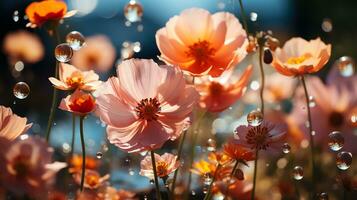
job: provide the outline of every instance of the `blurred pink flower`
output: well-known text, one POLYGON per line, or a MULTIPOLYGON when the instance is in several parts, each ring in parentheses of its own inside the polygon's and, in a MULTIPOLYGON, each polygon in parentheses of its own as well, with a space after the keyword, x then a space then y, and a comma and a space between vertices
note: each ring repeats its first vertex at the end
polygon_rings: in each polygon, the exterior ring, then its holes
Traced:
POLYGON ((135 200, 138 198, 135 198, 135 193, 129 191, 123 190, 117 190, 113 187, 108 186, 106 187, 98 193, 98 196, 100 200, 135 200))
POLYGON ((226 109, 234 104, 244 93, 248 82, 252 72, 252 67, 250 64, 241 76, 239 80, 234 74, 234 70, 233 69, 225 71, 221 76, 217 78, 205 77, 195 78, 195 86, 197 90, 200 94, 200 104, 199 104, 202 108, 206 109, 210 112, 220 112, 226 109))
POLYGON ((44 54, 44 48, 42 43, 38 37, 38 36, 34 34, 27 31, 22 30, 18 30, 20 31, 12 32, 6 35, 4 40, 3 43, 3 47, 4 53, 8 55, 9 57, 9 61, 12 65, 13 64, 18 61, 23 61, 29 63, 35 63, 39 61, 43 58, 44 54))
POLYGON ((212 15, 206 10, 199 8, 192 8, 182 11, 180 15, 172 17, 166 24, 167 25, 156 32, 156 42, 161 54, 160 58, 169 64, 176 65, 194 76, 199 76, 208 74, 214 77, 218 77, 226 70, 240 62, 247 55, 246 48, 248 44, 246 33, 237 18, 233 15, 227 12, 219 12, 212 15))
POLYGON ((307 41, 302 38, 292 38, 284 44, 283 48, 277 48, 273 53, 273 58, 272 66, 280 73, 286 76, 296 76, 319 71, 328 61, 330 57, 331 53, 331 45, 327 43, 327 45, 318 38, 314 40, 307 41))
MULTIPOLYGON (((102 177, 100 175, 97 171, 88 169, 85 171, 84 186, 85 188, 92 189, 97 189, 102 186, 107 182, 110 177, 108 174, 102 177)), ((73 177, 75 181, 79 186, 81 182, 81 177, 82 173, 81 172, 77 172, 73 174, 73 177)))
POLYGON ((20 117, 15 114, 13 114, 11 108, 3 107, 5 106, 0 106, 0 137, 3 137, 9 140, 13 140, 20 135, 24 133, 30 128, 31 128, 32 124, 26 124, 28 119, 24 117, 20 117))
MULTIPOLYGON (((307 80, 307 87, 310 96, 312 96, 314 100, 314 105, 311 109, 312 121, 312 126, 315 133, 314 137, 317 144, 323 145, 324 148, 327 148, 328 134, 333 131, 341 131, 345 140, 345 149, 350 151, 357 152, 357 147, 353 141, 357 140, 357 96, 357 92, 351 91, 349 87, 344 87, 341 82, 337 82, 331 81, 330 84, 326 85, 317 77, 309 77, 307 80)), ((306 109, 305 111, 306 105, 303 89, 300 87, 297 92, 296 97, 294 100, 294 109, 291 115, 294 121, 305 134, 307 138, 309 136, 308 129, 306 126, 306 109)), ((357 78, 355 78, 353 83, 355 86, 357 83, 357 78)))
POLYGON ((53 153, 53 149, 49 147, 45 141, 39 137, 36 136, 10 142, 5 145, 1 141, 0 161, 1 177, 0 179, 2 186, 11 191, 17 195, 27 194, 33 197, 38 197, 42 195, 47 195, 47 188, 53 183, 56 173, 63 168, 66 167, 66 163, 55 162, 51 164, 51 158, 53 153))
POLYGON ((264 121, 258 126, 242 125, 237 127, 235 133, 238 138, 234 140, 235 143, 256 150, 267 150, 271 148, 280 149, 282 145, 281 144, 286 134, 287 128, 285 124, 281 124, 277 125, 270 123, 272 122, 264 121))
POLYGON ((170 66, 159 66, 151 60, 139 59, 130 59, 122 62, 117 69, 117 77, 110 78, 98 91, 100 91, 97 98, 97 107, 96 114, 101 120, 107 124, 107 132, 109 141, 117 146, 124 151, 131 152, 156 149, 161 147, 168 139, 175 140, 190 123, 190 116, 194 106, 197 102, 199 96, 194 87, 186 84, 182 72, 177 68, 170 66))
POLYGON ((78 51, 74 52, 71 62, 73 65, 82 70, 92 70, 99 72, 106 72, 112 68, 116 56, 116 52, 114 47, 111 42, 106 36, 102 35, 98 35, 94 36, 88 37, 87 36, 85 45, 78 51))
POLYGON ((78 69, 72 65, 63 63, 60 64, 59 73, 59 80, 53 77, 50 77, 49 80, 57 89, 64 90, 71 90, 80 89, 86 91, 92 91, 96 90, 98 86, 103 82, 99 81, 99 77, 93 70, 87 71, 82 71, 78 69))
MULTIPOLYGON (((169 153, 165 153, 161 156, 155 153, 155 157, 156 169, 157 175, 162 178, 166 177, 177 169, 180 165, 180 161, 176 160, 177 156, 174 155, 169 153)), ((148 177, 150 179, 154 179, 154 174, 152 164, 152 160, 150 155, 148 155, 141 161, 140 165, 141 165, 140 175, 148 177)))
POLYGON ((95 107, 96 107, 95 103, 95 99, 93 98, 91 94, 89 94, 77 89, 73 94, 69 95, 60 102, 59 108, 66 111, 74 113, 78 115, 86 115, 93 111, 94 111, 95 107))

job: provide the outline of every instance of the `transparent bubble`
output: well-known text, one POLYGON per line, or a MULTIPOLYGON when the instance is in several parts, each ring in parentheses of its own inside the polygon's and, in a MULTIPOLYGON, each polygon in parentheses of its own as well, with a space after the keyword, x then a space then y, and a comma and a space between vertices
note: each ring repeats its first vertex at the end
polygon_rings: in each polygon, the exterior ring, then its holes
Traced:
POLYGON ((209 138, 207 141, 207 150, 212 152, 215 151, 216 151, 216 141, 213 139, 209 138))
POLYGON ((136 22, 141 21, 141 18, 143 14, 143 8, 141 4, 134 0, 130 0, 128 4, 125 6, 124 11, 124 15, 128 21, 132 23, 132 22, 136 22))
POLYGON ((247 121, 250 126, 258 126, 262 123, 263 119, 263 115, 261 111, 259 110, 254 110, 250 112, 247 116, 247 121))
POLYGON ((328 200, 329 198, 328 199, 328 194, 325 192, 320 192, 322 193, 318 194, 318 199, 321 200, 328 200))
POLYGON ((13 18, 14 22, 18 22, 19 20, 19 14, 18 10, 15 10, 13 14, 13 18))
POLYGON ((80 32, 76 31, 71 31, 73 32, 68 33, 66 37, 66 41, 71 48, 76 51, 82 48, 85 43, 85 38, 80 32))
POLYGON ((257 81, 255 80, 251 82, 250 87, 252 90, 258 90, 260 87, 260 83, 257 81))
POLYGON ((311 108, 316 106, 315 98, 313 96, 309 96, 309 107, 311 108))
POLYGON ((352 154, 349 152, 342 151, 337 154, 336 161, 337 167, 342 170, 347 170, 350 166, 352 163, 352 154))
POLYGON ((24 68, 24 63, 21 61, 17 61, 14 66, 14 69, 19 72, 23 70, 24 68))
POLYGON ((101 152, 97 152, 96 155, 97 159, 101 159, 103 157, 103 153, 101 152))
POLYGON ((135 171, 131 168, 129 168, 128 171, 129 175, 133 176, 134 174, 135 176, 135 171))
POLYGON ((343 137, 341 132, 337 131, 335 131, 331 132, 328 136, 329 136, 328 143, 329 148, 333 151, 339 151, 344 145, 344 137, 343 137))
POLYGON ((197 195, 196 194, 196 193, 193 189, 191 192, 192 197, 193 196, 197 195))
POLYGON ((303 173, 303 168, 300 166, 295 166, 293 170, 293 178, 296 180, 301 180, 303 177, 304 171, 303 173))
POLYGON ((63 43, 56 46, 55 51, 55 58, 60 62, 69 62, 73 55, 73 51, 71 47, 67 43, 63 43))
POLYGON ((27 83, 23 82, 18 82, 18 84, 17 82, 13 88, 13 93, 15 97, 19 99, 23 99, 27 98, 30 92, 30 88, 27 83))
POLYGON ((250 20, 254 22, 257 21, 258 15, 257 13, 253 12, 251 12, 250 15, 250 20))
POLYGON ((353 59, 351 57, 347 56, 342 56, 335 62, 335 66, 338 68, 340 75, 344 77, 348 77, 352 76, 355 72, 355 63, 353 59))
POLYGON ((288 154, 290 152, 291 148, 289 144, 288 143, 284 143, 282 147, 282 149, 283 153, 288 154))
POLYGON ((70 145, 67 143, 63 143, 62 145, 62 149, 63 153, 68 153, 72 151, 70 150, 72 150, 70 145))
POLYGON ((325 32, 331 32, 333 28, 333 25, 331 19, 327 18, 323 19, 321 26, 322 30, 325 32))

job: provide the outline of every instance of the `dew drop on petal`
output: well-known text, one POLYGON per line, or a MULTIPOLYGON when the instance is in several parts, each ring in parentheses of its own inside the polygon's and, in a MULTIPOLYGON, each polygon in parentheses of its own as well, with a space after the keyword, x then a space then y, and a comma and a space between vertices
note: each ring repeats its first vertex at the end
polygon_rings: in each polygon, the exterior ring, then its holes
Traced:
POLYGON ((328 194, 326 192, 322 192, 318 194, 318 199, 321 200, 328 200, 329 198, 328 199, 328 194))
POLYGON ((325 32, 331 32, 333 28, 333 25, 331 19, 327 18, 323 19, 321 26, 322 30, 325 32))
POLYGON ((82 48, 85 43, 85 38, 80 32, 76 31, 71 31, 73 32, 68 33, 66 37, 66 41, 67 43, 72 49, 76 51, 82 48))
POLYGON ((13 93, 15 97, 19 99, 23 99, 27 98, 30 92, 30 88, 27 83, 23 82, 18 82, 18 84, 17 82, 13 88, 13 93))
POLYGON ((350 166, 352 163, 352 154, 349 152, 342 151, 337 154, 336 161, 337 167, 342 170, 347 170, 350 166))
POLYGON ((328 144, 329 148, 333 151, 339 151, 344 145, 344 137, 343 137, 341 132, 337 131, 335 131, 331 132, 328 136, 329 136, 328 140, 328 144))
POLYGON ((67 43, 63 43, 56 46, 55 51, 55 57, 57 61, 62 62, 69 62, 73 55, 73 51, 71 47, 67 43))
POLYGON ((101 152, 97 152, 96 155, 97 159, 101 159, 103 155, 103 153, 101 152))
POLYGON ((296 180, 301 180, 303 177, 304 171, 303 173, 303 168, 300 166, 295 166, 293 170, 293 178, 296 180))
POLYGON ((259 110, 254 110, 250 112, 247 116, 247 121, 250 126, 258 126, 262 123, 263 119, 263 115, 261 111, 259 110))
POLYGON ((124 15, 128 21, 132 23, 132 22, 136 22, 141 21, 141 18, 143 14, 143 9, 142 5, 135 0, 130 0, 128 4, 125 6, 124 11, 124 15))
POLYGON ((211 151, 210 152, 216 151, 216 141, 213 139, 209 138, 207 141, 207 151, 211 151))
POLYGON ((355 72, 355 68, 356 68, 354 60, 351 57, 347 56, 342 56, 335 62, 335 66, 338 68, 340 75, 344 77, 348 77, 352 76, 355 72))
POLYGON ((289 144, 288 143, 284 143, 282 147, 282 150, 284 154, 288 154, 290 152, 291 148, 289 144))

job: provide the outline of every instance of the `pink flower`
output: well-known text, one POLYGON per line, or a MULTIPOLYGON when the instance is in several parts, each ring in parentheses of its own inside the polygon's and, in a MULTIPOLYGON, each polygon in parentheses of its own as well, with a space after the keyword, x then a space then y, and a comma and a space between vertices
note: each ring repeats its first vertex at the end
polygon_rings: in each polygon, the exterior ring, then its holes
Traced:
POLYGON ((250 64, 244 72, 239 79, 234 76, 234 70, 226 70, 219 78, 202 77, 195 79, 195 86, 201 97, 199 105, 203 108, 211 112, 220 112, 226 109, 231 106, 244 94, 245 90, 253 69, 250 64))
POLYGON ((11 109, 3 106, 0 106, 0 137, 3 137, 9 140, 13 140, 20 135, 24 133, 30 128, 31 128, 32 124, 26 124, 27 122, 27 118, 23 117, 25 118, 20 117, 15 114, 13 114, 11 109))
POLYGON ((115 59, 116 53, 115 49, 110 40, 106 36, 102 35, 95 35, 97 36, 86 37, 86 45, 79 51, 74 52, 74 54, 71 60, 72 64, 82 70, 90 70, 92 69, 98 72, 106 72, 112 68, 115 59))
POLYGON ((82 71, 78 69, 72 65, 63 63, 61 63, 59 70, 59 80, 53 77, 50 77, 49 80, 57 89, 64 90, 71 90, 80 89, 86 91, 92 91, 96 90, 98 86, 103 82, 99 81, 99 77, 93 70, 87 71, 82 71))
MULTIPOLYGON (((174 155, 169 153, 166 153, 161 156, 155 153, 154 156, 155 156, 156 170, 158 177, 163 178, 167 177, 170 174, 176 170, 180 165, 180 161, 176 160, 177 156, 174 155)), ((148 177, 150 179, 154 179, 154 174, 152 164, 151 156, 147 155, 141 162, 140 164, 141 166, 140 175, 148 177)))
POLYGON ((109 141, 123 150, 130 152, 149 150, 161 147, 168 139, 175 140, 188 125, 190 122, 190 116, 199 96, 193 86, 186 85, 182 72, 177 68, 170 66, 159 66, 151 60, 139 59, 124 60, 118 67, 117 72, 118 77, 111 77, 100 89, 100 93, 97 99, 97 107, 96 114, 101 120, 107 124, 107 132, 109 141))
POLYGON ((240 145, 256 150, 266 150, 272 147, 276 149, 281 148, 281 143, 284 138, 286 133, 286 129, 285 125, 275 125, 267 121, 263 121, 261 125, 257 126, 253 126, 247 125, 249 126, 242 125, 236 128, 236 134, 239 138, 233 141, 238 144, 242 144, 240 145))
POLYGON ((63 168, 66 167, 67 164, 58 162, 51 163, 51 159, 53 151, 44 140, 38 137, 27 137, 29 138, 9 142, 5 145, 1 144, 0 162, 1 176, 0 180, 3 186, 17 195, 21 195, 26 194, 35 197, 46 195, 46 189, 53 183, 56 173, 63 168))
POLYGON ((248 44, 247 37, 245 32, 238 20, 234 15, 226 12, 219 12, 212 15, 206 10, 198 8, 191 8, 183 11, 179 16, 175 16, 168 21, 165 27, 157 31, 156 36, 156 42, 161 54, 160 58, 167 63, 179 66, 183 70, 194 76, 199 76, 207 74, 216 77, 220 76, 223 72, 241 61, 246 55, 246 48, 248 44))
POLYGON ((76 90, 72 95, 68 95, 66 98, 62 99, 61 104, 60 102, 59 108, 66 111, 75 113, 78 115, 86 115, 93 111, 94 111, 95 107, 96 107, 94 97, 93 99, 92 95, 81 91, 82 90, 76 90))

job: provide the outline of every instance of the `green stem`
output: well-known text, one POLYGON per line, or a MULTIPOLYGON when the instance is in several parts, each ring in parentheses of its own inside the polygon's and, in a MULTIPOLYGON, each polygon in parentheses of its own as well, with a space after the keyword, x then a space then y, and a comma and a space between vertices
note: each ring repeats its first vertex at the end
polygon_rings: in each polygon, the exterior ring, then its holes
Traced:
POLYGON ((212 178, 212 180, 210 184, 206 195, 204 199, 205 200, 209 200, 211 197, 212 188, 213 184, 214 183, 218 172, 221 166, 222 165, 218 164, 217 165, 216 169, 212 178))
POLYGON ((261 111, 264 116, 264 94, 265 80, 265 76, 263 66, 263 48, 260 44, 259 49, 259 64, 261 77, 260 90, 260 95, 261 107, 261 111))
POLYGON ((312 183, 312 192, 314 195, 315 181, 315 173, 314 175, 315 167, 314 150, 314 141, 312 131, 313 133, 312 121, 311 116, 311 112, 309 104, 309 96, 306 85, 305 79, 303 75, 301 75, 301 81, 304 89, 305 95, 307 112, 309 133, 310 137, 310 143, 311 157, 312 183))
POLYGON ((161 200, 160 188, 159 185, 158 178, 156 170, 156 163, 153 149, 151 152, 150 150, 151 156, 152 164, 154 176, 155 185, 156 189, 156 195, 158 200, 161 200))
POLYGON ((244 30, 246 31, 247 37, 249 37, 248 25, 247 24, 246 16, 242 1, 243 0, 239 0, 241 15, 242 15, 243 25, 244 30))
POLYGON ((255 198, 256 181, 257 174, 257 170, 258 160, 259 150, 257 149, 256 151, 254 164, 254 168, 253 181, 253 187, 251 195, 251 200, 254 200, 255 198))
MULTIPOLYGON (((46 141, 48 142, 50 138, 51 129, 53 124, 54 117, 57 103, 57 90, 54 86, 53 90, 52 101, 51 106, 50 113, 46 130, 46 141)), ((56 40, 56 44, 59 44, 60 40, 59 34, 57 28, 54 28, 54 33, 56 40)), ((58 80, 59 68, 59 63, 56 59, 55 75, 55 79, 56 77, 58 80)))
POLYGON ((83 191, 84 182, 85 174, 86 158, 85 146, 84 135, 83 126, 84 116, 81 116, 80 119, 80 135, 82 150, 82 170, 81 179, 80 190, 83 191))
POLYGON ((75 114, 72 114, 72 134, 71 149, 71 156, 72 158, 74 154, 74 150, 75 136, 75 124, 76 126, 75 121, 75 114))

